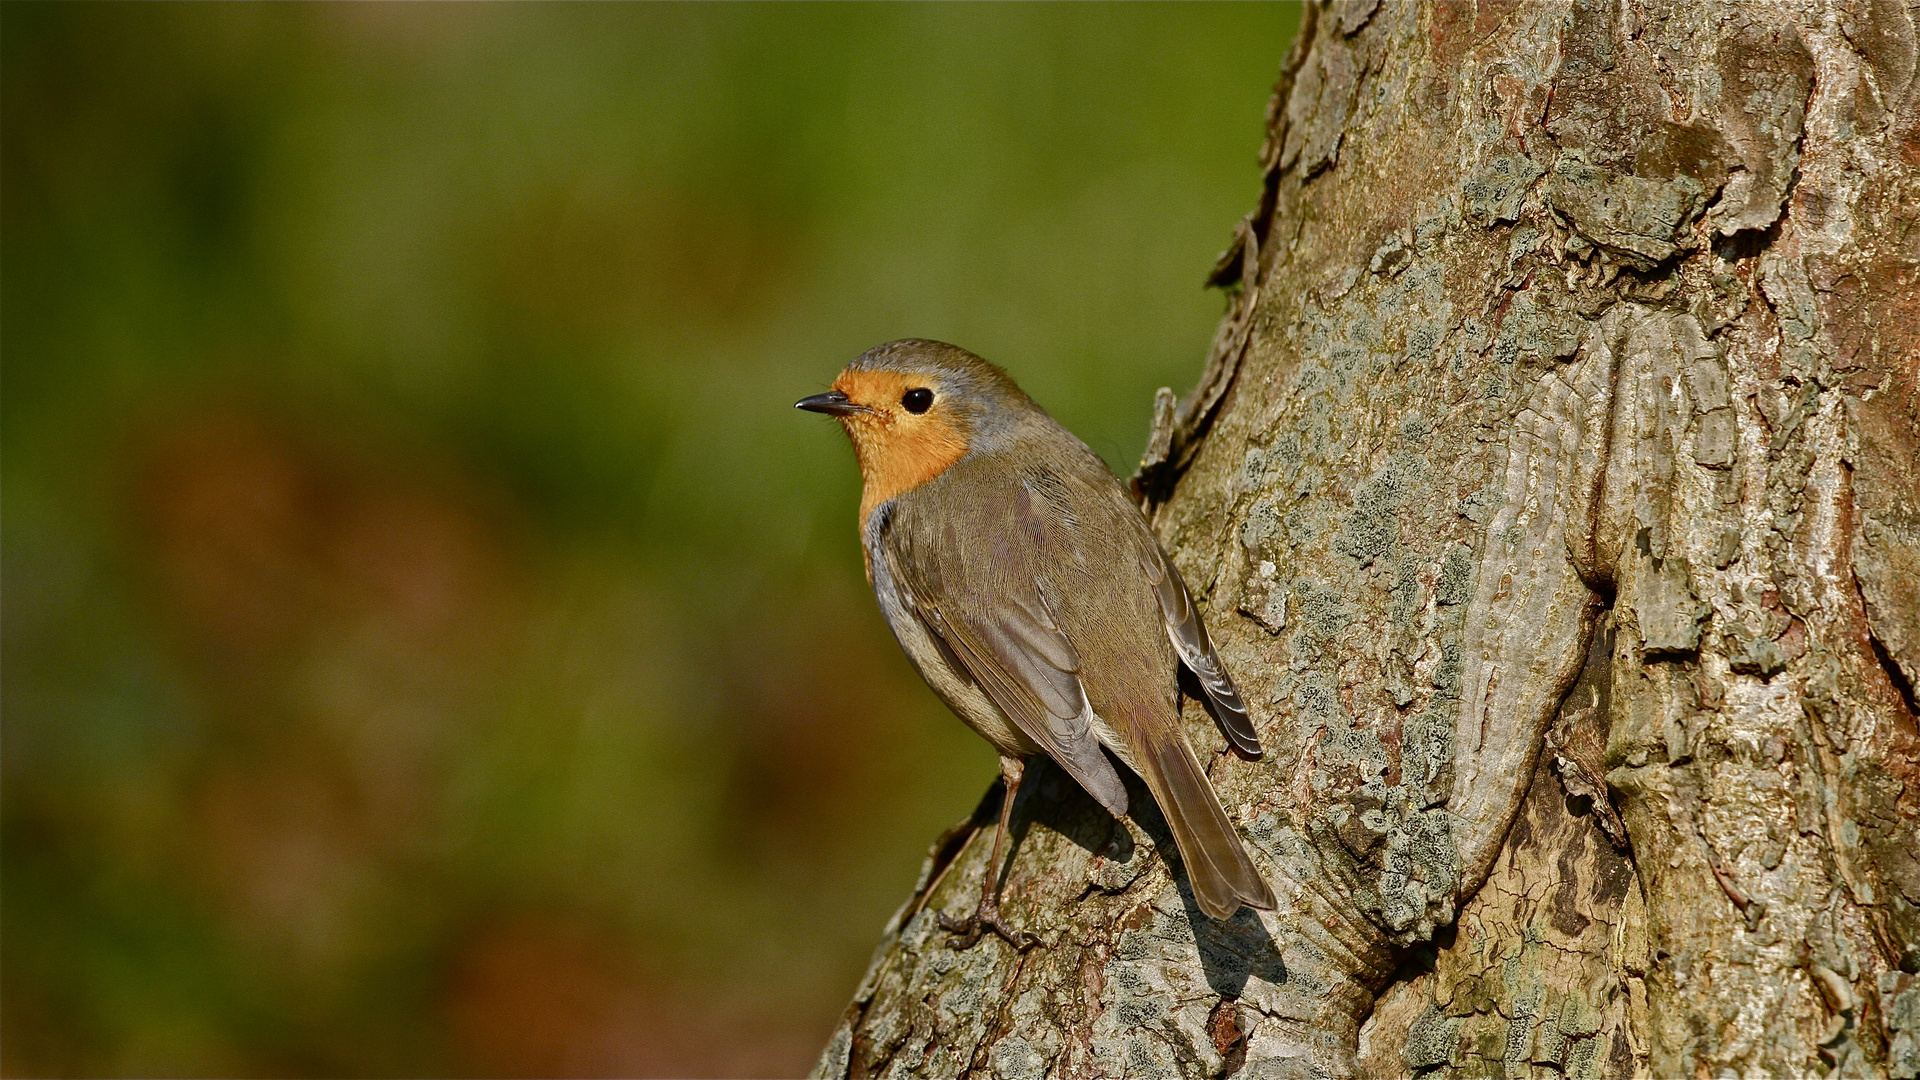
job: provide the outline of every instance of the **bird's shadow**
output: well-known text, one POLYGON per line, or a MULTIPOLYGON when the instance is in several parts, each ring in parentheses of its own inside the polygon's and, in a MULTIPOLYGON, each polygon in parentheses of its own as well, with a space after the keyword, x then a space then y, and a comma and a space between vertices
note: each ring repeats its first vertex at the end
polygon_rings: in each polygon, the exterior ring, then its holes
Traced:
MULTIPOLYGON (((1176 844, 1160 808, 1139 778, 1120 767, 1130 798, 1129 818, 1147 835, 1155 851, 1168 862, 1181 897, 1210 989, 1224 997, 1240 997, 1250 975, 1276 985, 1284 982, 1288 974, 1278 946, 1254 911, 1243 907, 1225 920, 1214 920, 1199 909, 1176 844)), ((1030 761, 1010 816, 1008 850, 997 874, 1002 885, 1033 823, 1041 824, 1092 854, 1101 854, 1122 866, 1141 855, 1126 821, 1113 817, 1051 760, 1039 755, 1030 761)), ((977 827, 991 831, 997 824, 1003 786, 997 782, 984 796, 972 819, 977 827)))
MULTIPOLYGON (((1124 822, 1108 813, 1068 774, 1047 756, 1038 755, 1027 762, 1027 771, 1009 821, 1009 857, 1017 850, 1032 824, 1041 824, 1092 854, 1098 854, 1118 843, 1131 853, 1132 841, 1124 822)), ((992 808, 997 815, 997 800, 992 808)))
POLYGON ((1215 920, 1199 909, 1184 862, 1160 808, 1138 780, 1129 776, 1129 791, 1132 798, 1130 816, 1150 838, 1156 851, 1168 861, 1187 916, 1210 989, 1224 997, 1240 997, 1250 976, 1256 976, 1269 984, 1284 984, 1288 973, 1278 945, 1253 910, 1242 906, 1225 920, 1215 920))

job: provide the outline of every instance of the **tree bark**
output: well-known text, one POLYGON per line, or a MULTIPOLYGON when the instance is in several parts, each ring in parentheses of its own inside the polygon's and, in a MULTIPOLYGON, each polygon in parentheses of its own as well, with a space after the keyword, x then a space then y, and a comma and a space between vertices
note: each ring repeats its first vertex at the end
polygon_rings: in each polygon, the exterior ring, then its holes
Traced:
POLYGON ((1216 924, 1195 909, 1164 826, 1140 789, 1131 821, 1112 821, 1055 768, 1036 768, 1020 801, 1004 910, 1047 942, 1024 954, 995 942, 949 951, 933 915, 965 906, 987 871, 982 815, 938 843, 817 1068, 818 1076, 1916 1075, 1920 1059, 1920 741, 1913 700, 1920 664, 1920 83, 1915 82, 1917 9, 1892 3, 1403 5, 1360 2, 1310 8, 1270 106, 1263 195, 1212 280, 1236 290, 1197 390, 1177 406, 1165 392, 1138 483, 1258 721, 1268 753, 1256 763, 1229 756, 1201 708, 1187 709, 1190 735, 1283 904, 1216 924))

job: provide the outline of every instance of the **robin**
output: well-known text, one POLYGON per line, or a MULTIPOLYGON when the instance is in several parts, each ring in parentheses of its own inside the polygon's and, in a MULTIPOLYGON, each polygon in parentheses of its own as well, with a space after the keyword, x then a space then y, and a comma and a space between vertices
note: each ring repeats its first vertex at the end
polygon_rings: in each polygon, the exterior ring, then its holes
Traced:
POLYGON ((998 751, 1005 790, 989 873, 976 912, 964 919, 939 917, 955 948, 968 947, 990 929, 1023 951, 1039 939, 1007 926, 999 911, 997 886, 1010 815, 1028 757, 1045 752, 1116 818, 1128 812, 1128 797, 1113 758, 1140 775, 1168 821, 1201 911, 1223 920, 1243 905, 1272 910, 1277 902, 1241 843, 1179 727, 1178 664, 1192 670, 1227 740, 1248 756, 1262 752, 1249 715, 1209 638, 1184 582, 1123 487, 1098 456, 1028 397, 1003 370, 962 348, 930 340, 901 340, 876 347, 854 360, 827 391, 798 401, 796 407, 835 416, 850 437, 864 481, 860 523, 867 573, 884 616, 914 666, 942 700, 998 751))

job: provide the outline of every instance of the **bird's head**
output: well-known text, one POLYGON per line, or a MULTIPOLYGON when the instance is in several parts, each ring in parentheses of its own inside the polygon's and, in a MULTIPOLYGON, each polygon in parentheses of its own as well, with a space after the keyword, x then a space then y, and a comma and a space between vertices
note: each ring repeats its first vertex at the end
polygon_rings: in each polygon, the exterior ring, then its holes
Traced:
POLYGON ((935 478, 971 452, 991 449, 1001 443, 1003 433, 1028 409, 1037 408, 1002 370, 966 350, 939 342, 911 339, 881 345, 854 360, 836 379, 831 390, 796 401, 796 407, 837 417, 851 440, 865 483, 861 512, 862 522, 874 507, 935 478))

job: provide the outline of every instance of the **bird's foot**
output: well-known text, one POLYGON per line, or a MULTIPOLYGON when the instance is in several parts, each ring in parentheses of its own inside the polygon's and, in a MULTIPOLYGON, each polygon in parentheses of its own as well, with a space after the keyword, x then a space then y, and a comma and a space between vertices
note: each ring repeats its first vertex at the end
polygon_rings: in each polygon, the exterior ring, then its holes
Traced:
POLYGON ((1011 927, 1004 921, 995 902, 989 899, 983 901, 969 917, 955 918, 943 912, 938 915, 938 923, 942 929, 954 935, 947 943, 951 949, 963 950, 974 946, 988 930, 998 934, 1020 953, 1042 943, 1037 935, 1011 927))

